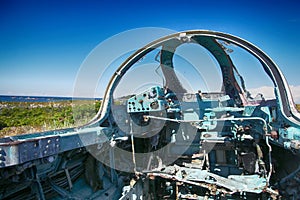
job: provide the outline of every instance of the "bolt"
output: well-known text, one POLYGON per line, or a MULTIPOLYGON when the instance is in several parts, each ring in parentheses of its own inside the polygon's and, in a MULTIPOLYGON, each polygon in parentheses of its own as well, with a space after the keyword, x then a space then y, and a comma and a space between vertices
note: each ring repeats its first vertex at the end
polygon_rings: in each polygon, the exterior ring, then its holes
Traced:
POLYGON ((51 157, 48 157, 48 160, 51 164, 54 160, 54 157, 53 156, 49 156, 51 157))

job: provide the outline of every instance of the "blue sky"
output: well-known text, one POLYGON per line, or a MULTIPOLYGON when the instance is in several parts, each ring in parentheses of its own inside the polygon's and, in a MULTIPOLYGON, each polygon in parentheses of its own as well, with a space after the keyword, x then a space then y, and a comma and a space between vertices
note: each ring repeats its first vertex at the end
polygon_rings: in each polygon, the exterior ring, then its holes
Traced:
POLYGON ((285 75, 290 85, 296 88, 300 87, 300 68, 298 59, 300 58, 300 42, 298 38, 300 31, 300 3, 296 1, 220 1, 110 1, 73 1, 69 0, 55 1, 32 1, 0 0, 0 95, 34 95, 71 96, 76 75, 83 61, 94 48, 102 41, 118 33, 131 29, 145 27, 160 27, 180 31, 192 29, 206 29, 230 33, 250 41, 266 52, 279 66, 285 75))

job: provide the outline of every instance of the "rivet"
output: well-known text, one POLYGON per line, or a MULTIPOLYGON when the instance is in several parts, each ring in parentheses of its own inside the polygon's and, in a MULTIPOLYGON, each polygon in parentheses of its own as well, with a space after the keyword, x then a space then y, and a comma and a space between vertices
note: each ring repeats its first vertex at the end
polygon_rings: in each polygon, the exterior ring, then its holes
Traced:
POLYGON ((51 140, 48 140, 48 144, 52 143, 51 142, 51 140))

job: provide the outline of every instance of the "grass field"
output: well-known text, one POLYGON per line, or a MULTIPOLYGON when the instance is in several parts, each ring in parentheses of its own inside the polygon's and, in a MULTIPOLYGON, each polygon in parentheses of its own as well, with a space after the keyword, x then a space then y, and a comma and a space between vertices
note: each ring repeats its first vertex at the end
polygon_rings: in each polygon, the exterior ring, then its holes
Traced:
POLYGON ((28 102, 0 102, 0 137, 16 135, 25 133, 29 133, 38 132, 57 129, 74 127, 75 126, 82 125, 87 122, 93 117, 94 117, 100 106, 101 101, 80 100, 75 101, 47 102, 36 103, 28 102))

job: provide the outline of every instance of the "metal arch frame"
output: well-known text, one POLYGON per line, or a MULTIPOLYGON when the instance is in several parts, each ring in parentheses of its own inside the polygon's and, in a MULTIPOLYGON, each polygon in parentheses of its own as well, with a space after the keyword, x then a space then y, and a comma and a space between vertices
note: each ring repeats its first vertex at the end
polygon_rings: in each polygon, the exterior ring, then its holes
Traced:
MULTIPOLYGON (((290 122, 295 124, 300 121, 300 115, 297 111, 287 82, 283 74, 279 68, 271 58, 267 54, 257 47, 251 43, 245 40, 233 35, 225 33, 206 30, 191 30, 177 33, 166 36, 154 41, 143 47, 138 50, 123 62, 112 77, 106 89, 102 104, 100 108, 95 116, 90 122, 83 126, 96 126, 100 125, 107 117, 110 112, 110 106, 112 102, 112 97, 114 90, 125 73, 129 70, 131 66, 135 63, 141 58, 154 49, 175 38, 182 38, 198 36, 203 36, 210 37, 216 39, 220 39, 234 44, 244 49, 257 58, 261 63, 265 71, 274 83, 275 91, 278 105, 284 118, 290 122)), ((187 43, 189 41, 183 41, 183 43, 187 43)))

